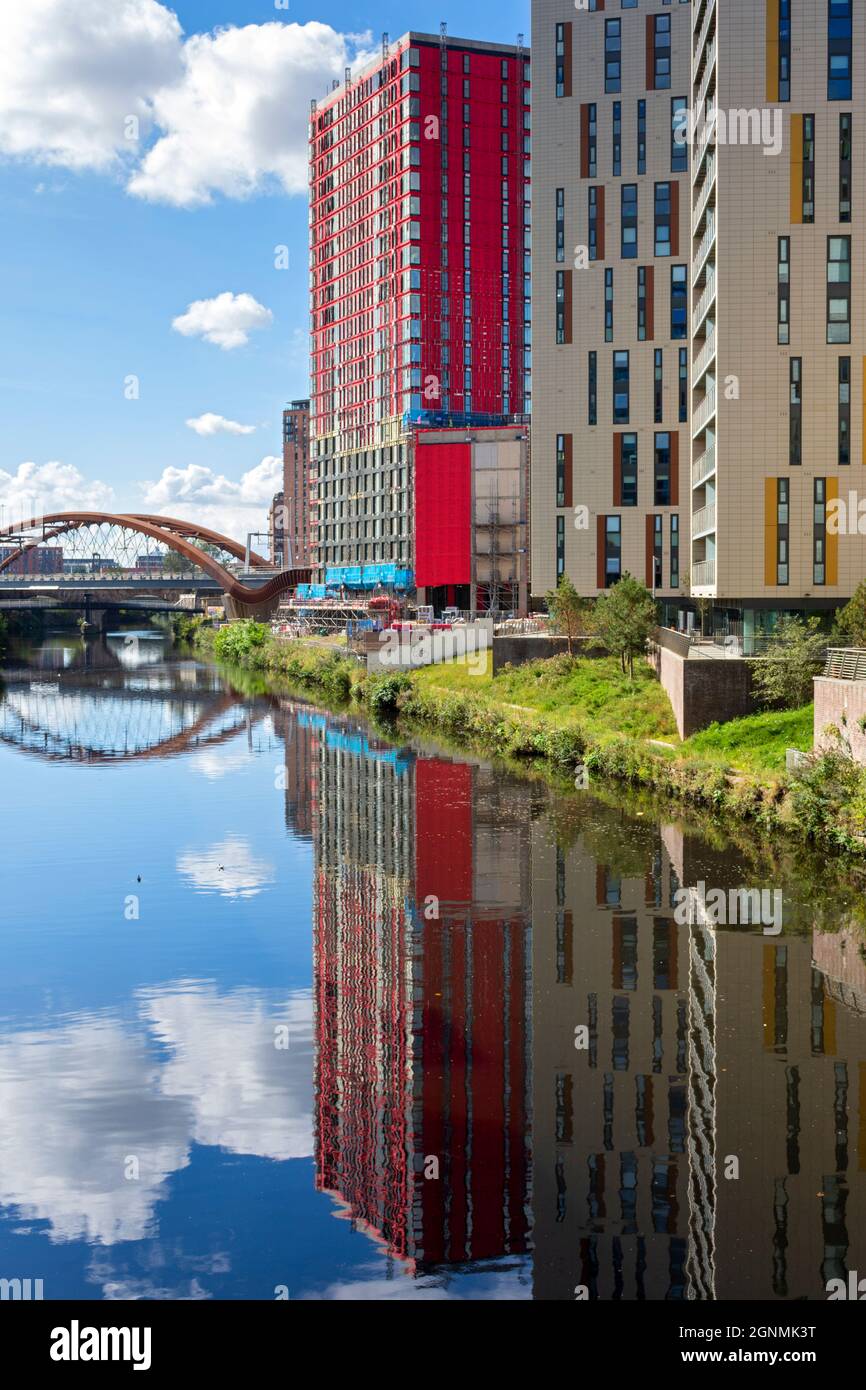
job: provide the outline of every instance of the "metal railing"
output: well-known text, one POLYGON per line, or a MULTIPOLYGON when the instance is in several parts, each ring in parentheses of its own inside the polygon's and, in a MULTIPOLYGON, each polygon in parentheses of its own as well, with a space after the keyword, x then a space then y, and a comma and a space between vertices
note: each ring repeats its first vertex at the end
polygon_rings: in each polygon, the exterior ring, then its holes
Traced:
POLYGON ((695 563, 692 568, 691 579, 692 587, 707 587, 715 584, 715 574, 716 570, 715 559, 695 563))
POLYGON ((822 674, 826 677, 855 681, 866 680, 866 649, 850 647, 846 648, 827 648, 824 670, 822 674))
POLYGON ((716 393, 714 385, 707 393, 705 397, 694 411, 692 426, 693 437, 697 436, 704 428, 715 412, 716 402, 716 393))
POLYGON ((715 448, 714 443, 704 451, 692 466, 692 485, 694 489, 699 486, 716 471, 715 448))
POLYGON ((692 515, 691 529, 693 537, 714 531, 716 523, 716 510, 715 503, 710 503, 692 515))

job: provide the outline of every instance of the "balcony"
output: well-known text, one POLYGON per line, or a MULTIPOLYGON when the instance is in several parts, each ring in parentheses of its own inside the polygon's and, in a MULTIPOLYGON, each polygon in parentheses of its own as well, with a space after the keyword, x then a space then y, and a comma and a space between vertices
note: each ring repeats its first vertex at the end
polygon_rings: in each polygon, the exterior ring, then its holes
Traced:
POLYGON ((708 391, 705 397, 694 411, 692 419, 692 432, 693 438, 700 434, 715 413, 716 405, 716 393, 714 385, 708 391))
POLYGON ((715 558, 693 564, 691 575, 691 589, 715 586, 715 558))
POLYGON ((693 539, 716 531, 716 510, 715 503, 711 503, 694 513, 691 520, 691 533, 693 539))
POLYGON ((707 337, 701 350, 693 360, 692 375, 692 384, 695 388, 715 357, 716 347, 716 334, 714 329, 707 337))
POLYGON ((693 283, 697 281, 707 257, 714 244, 716 235, 715 214, 711 211, 708 217, 705 232, 701 242, 693 258, 693 283))
POLYGON ((705 165, 706 171, 706 176, 698 194, 692 225, 692 236, 697 235, 703 215, 715 186, 716 162, 715 151, 707 160, 705 165))
POLYGON ((694 104, 694 111, 705 110, 705 103, 711 80, 715 71, 716 43, 715 38, 708 51, 705 71, 694 104))
POLYGON ((716 281, 715 270, 710 268, 707 274, 705 288, 693 312, 692 325, 692 335, 696 336, 715 299, 716 281))
POLYGON ((700 25, 693 51, 696 70, 700 67, 700 60, 709 30, 715 18, 716 0, 708 0, 704 13, 700 21, 700 25))
POLYGON ((716 470, 715 445, 711 445, 692 465, 692 487, 696 488, 704 483, 716 470))

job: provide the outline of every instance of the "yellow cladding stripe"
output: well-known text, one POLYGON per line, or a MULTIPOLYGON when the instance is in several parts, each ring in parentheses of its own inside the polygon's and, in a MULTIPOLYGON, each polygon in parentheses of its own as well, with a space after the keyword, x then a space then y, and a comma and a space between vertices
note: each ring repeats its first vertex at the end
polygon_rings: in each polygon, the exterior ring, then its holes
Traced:
POLYGON ((776 103, 779 99, 779 0, 766 0, 766 101, 776 103))
POLYGON ((777 556, 778 544, 777 503, 777 479, 773 477, 765 477, 765 512, 764 523, 765 545, 765 586, 775 587, 777 582, 777 556))
POLYGON ((790 178, 790 219, 792 224, 802 223, 803 217, 803 115, 793 113, 790 118, 790 135, 791 155, 790 178))
MULTIPOLYGON (((838 584, 838 557, 839 537, 837 527, 831 534, 825 525, 825 556, 826 560, 825 581, 827 586, 834 586, 838 584)), ((839 478, 826 478, 825 487, 825 519, 827 514, 827 508, 830 502, 838 498, 839 492, 839 478)))

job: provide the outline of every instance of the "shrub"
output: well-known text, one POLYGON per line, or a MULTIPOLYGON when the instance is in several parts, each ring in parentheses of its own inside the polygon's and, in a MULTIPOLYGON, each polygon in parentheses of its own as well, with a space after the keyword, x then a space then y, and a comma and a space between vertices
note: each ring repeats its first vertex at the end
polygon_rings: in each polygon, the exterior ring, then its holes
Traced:
POLYGON ((264 649, 269 638, 269 630, 266 625, 250 620, 240 620, 220 629, 216 634, 214 641, 214 653, 219 660, 229 663, 241 663, 248 660, 252 664, 264 664, 264 649))
POLYGON ((394 718, 399 711, 401 697, 411 689, 411 680, 406 672, 394 672, 383 676, 372 678, 365 687, 365 697, 367 705, 373 714, 380 718, 394 718))

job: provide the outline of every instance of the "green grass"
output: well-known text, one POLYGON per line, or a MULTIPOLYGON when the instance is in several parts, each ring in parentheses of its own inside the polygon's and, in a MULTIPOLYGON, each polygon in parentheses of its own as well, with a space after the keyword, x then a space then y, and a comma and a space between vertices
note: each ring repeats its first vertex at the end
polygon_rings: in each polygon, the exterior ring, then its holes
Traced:
POLYGON ((779 773, 785 771, 785 749, 811 750, 813 733, 813 708, 811 704, 798 710, 760 713, 721 724, 716 723, 686 740, 682 746, 683 752, 717 761, 744 771, 759 773, 779 773))
POLYGON ((543 713, 555 725, 578 724, 595 739, 622 734, 637 738, 658 738, 679 742, 670 702, 651 669, 643 663, 636 663, 634 681, 623 675, 617 658, 584 659, 571 663, 558 657, 548 661, 536 661, 491 677, 491 658, 487 652, 483 674, 474 662, 456 661, 422 669, 412 676, 422 688, 445 691, 458 691, 506 706, 513 706, 543 713))

